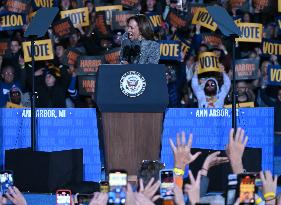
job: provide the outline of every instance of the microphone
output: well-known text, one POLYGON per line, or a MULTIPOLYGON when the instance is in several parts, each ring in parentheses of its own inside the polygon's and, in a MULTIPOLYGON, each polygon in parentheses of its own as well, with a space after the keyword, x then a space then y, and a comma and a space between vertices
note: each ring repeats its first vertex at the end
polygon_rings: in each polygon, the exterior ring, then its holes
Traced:
POLYGON ((132 47, 132 55, 135 57, 139 55, 140 53, 140 46, 138 45, 134 45, 136 46, 132 47))
POLYGON ((130 62, 131 59, 130 58, 131 46, 125 45, 127 46, 124 46, 123 50, 123 54, 122 58, 124 59, 128 62, 130 62))
POLYGON ((122 58, 128 62, 130 62, 130 55, 131 45, 131 41, 128 39, 124 39, 122 42, 123 50, 123 54, 122 58))

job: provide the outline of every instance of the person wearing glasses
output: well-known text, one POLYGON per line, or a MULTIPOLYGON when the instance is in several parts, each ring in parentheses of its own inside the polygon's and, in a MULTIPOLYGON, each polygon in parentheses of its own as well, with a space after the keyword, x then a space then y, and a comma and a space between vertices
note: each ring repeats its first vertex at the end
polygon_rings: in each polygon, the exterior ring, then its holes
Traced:
POLYGON ((138 14, 127 19, 127 31, 123 34, 121 42, 121 46, 120 59, 121 64, 158 64, 160 57, 160 44, 154 41, 154 34, 152 24, 146 16, 142 14, 138 14))
POLYGON ((197 71, 196 71, 192 79, 192 88, 197 98, 198 102, 198 107, 201 108, 223 108, 224 104, 224 101, 230 89, 231 83, 229 78, 225 71, 222 72, 223 78, 223 82, 222 86, 219 86, 219 84, 216 78, 212 78, 212 77, 208 78, 201 84, 199 84, 197 71))
POLYGON ((8 65, 3 66, 1 70, 0 89, 0 108, 6 107, 5 106, 9 99, 9 95, 10 89, 14 86, 19 87, 17 88, 22 89, 21 83, 19 81, 15 80, 15 67, 12 65, 8 65))

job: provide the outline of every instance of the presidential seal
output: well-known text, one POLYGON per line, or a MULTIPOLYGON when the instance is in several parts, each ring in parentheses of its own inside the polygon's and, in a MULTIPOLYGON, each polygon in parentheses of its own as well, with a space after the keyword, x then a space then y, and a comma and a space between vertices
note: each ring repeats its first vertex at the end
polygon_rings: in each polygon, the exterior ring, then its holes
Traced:
POLYGON ((124 74, 123 75, 120 80, 120 88, 123 93, 127 96, 133 98, 141 95, 144 91, 146 87, 146 81, 145 79, 139 72, 135 71, 129 71, 124 74))

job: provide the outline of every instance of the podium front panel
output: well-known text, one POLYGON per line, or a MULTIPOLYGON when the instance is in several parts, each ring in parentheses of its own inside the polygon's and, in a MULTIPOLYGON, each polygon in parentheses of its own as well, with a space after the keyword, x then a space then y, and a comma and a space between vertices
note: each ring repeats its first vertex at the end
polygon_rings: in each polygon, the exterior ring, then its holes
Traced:
POLYGON ((165 65, 149 64, 141 65, 137 64, 121 65, 110 65, 101 65, 97 74, 96 91, 96 102, 101 112, 164 112, 168 104, 168 91, 165 74, 165 65))

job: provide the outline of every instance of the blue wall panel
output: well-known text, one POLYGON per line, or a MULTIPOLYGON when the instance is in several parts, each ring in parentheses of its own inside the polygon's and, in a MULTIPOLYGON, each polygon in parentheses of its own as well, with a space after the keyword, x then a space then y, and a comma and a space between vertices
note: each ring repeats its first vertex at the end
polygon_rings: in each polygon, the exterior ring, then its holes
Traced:
MULTIPOLYGON (((83 148, 84 160, 84 179, 90 181, 99 181, 101 177, 101 167, 96 114, 96 109, 50 109, 46 116, 46 110, 38 109, 38 149, 41 151, 56 151, 77 148, 83 148)), ((161 158, 168 168, 173 166, 173 161, 168 139, 171 137, 175 140, 177 132, 185 131, 188 137, 189 132, 193 133, 193 148, 223 149, 228 141, 228 133, 231 126, 231 109, 168 109, 165 116, 162 144, 161 158), (224 116, 211 116, 219 111, 224 116)), ((273 170, 273 108, 259 108, 251 109, 245 108, 238 111, 238 125, 245 129, 249 138, 248 147, 262 147, 263 169, 273 170)), ((30 146, 30 119, 28 115, 31 111, 24 109, 0 109, 0 147, 2 151, 0 155, 1 164, 4 165, 4 151, 10 149, 26 147, 30 146)))

